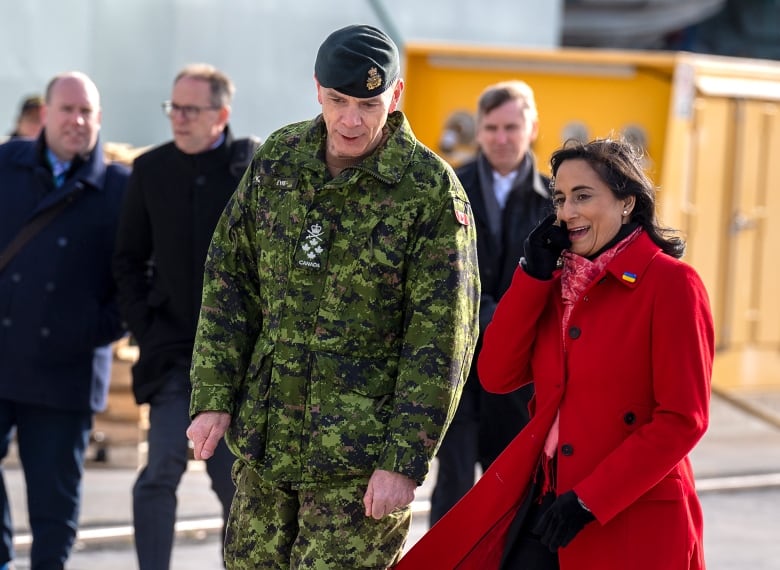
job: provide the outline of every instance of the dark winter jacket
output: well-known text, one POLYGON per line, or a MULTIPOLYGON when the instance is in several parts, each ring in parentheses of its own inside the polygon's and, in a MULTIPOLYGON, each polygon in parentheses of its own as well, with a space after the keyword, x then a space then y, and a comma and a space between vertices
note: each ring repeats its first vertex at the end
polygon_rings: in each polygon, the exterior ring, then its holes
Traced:
POLYGON ((227 128, 225 142, 215 149, 194 155, 181 152, 171 141, 141 155, 135 161, 120 221, 114 265, 122 314, 140 347, 140 358, 133 371, 133 386, 137 402, 144 403, 161 386, 166 370, 177 364, 189 365, 200 306, 205 258, 214 228, 225 206, 235 189, 243 171, 232 169, 234 139, 227 128))
POLYGON ((485 159, 481 156, 455 170, 468 195, 476 222, 478 238, 477 242, 480 278, 482 289, 480 304, 480 330, 483 331, 492 318, 493 313, 500 298, 509 287, 515 270, 523 253, 523 243, 526 237, 539 221, 552 210, 548 178, 539 173, 532 157, 529 153, 528 157, 532 164, 529 174, 522 180, 517 180, 508 197, 503 213, 502 226, 503 230, 500 236, 494 235, 491 230, 483 188, 479 173, 479 161, 485 159))
POLYGON ((0 399, 77 411, 101 411, 106 404, 112 357, 110 343, 120 337, 122 332, 111 271, 111 259, 120 207, 129 172, 125 166, 105 164, 100 142, 86 160, 76 159, 63 186, 55 188, 45 154, 44 134, 36 140, 16 139, 0 145, 0 250, 4 249, 25 224, 42 211, 77 192, 78 196, 28 243, 0 273, 0 399))
MULTIPOLYGON (((456 172, 464 187, 471 203, 477 229, 477 245, 479 269, 482 292, 480 302, 480 333, 484 332, 493 315, 498 302, 509 287, 514 272, 523 253, 523 244, 526 237, 539 221, 552 210, 548 179, 539 173, 532 153, 528 153, 519 171, 502 212, 494 198, 492 186, 486 188, 483 182, 487 176, 492 176, 492 168, 483 154, 478 155, 476 159, 461 166, 456 172), (500 231, 490 225, 491 208, 495 209, 495 216, 500 217, 500 231)), ((466 389, 474 393, 479 402, 479 461, 485 468, 498 456, 528 420, 528 403, 533 391, 531 385, 506 395, 487 394, 480 386, 475 363, 482 346, 482 334, 480 334, 466 389)))

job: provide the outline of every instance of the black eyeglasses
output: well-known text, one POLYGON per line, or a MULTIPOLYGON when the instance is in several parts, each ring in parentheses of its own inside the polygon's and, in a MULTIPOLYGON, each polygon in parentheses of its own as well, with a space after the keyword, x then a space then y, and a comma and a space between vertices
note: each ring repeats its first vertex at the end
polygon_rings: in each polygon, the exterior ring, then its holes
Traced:
POLYGON ((165 115, 170 118, 177 113, 181 114, 186 120, 193 120, 197 118, 203 110, 217 110, 221 107, 209 106, 202 107, 190 105, 180 105, 176 104, 171 101, 164 101, 162 104, 162 108, 165 115))

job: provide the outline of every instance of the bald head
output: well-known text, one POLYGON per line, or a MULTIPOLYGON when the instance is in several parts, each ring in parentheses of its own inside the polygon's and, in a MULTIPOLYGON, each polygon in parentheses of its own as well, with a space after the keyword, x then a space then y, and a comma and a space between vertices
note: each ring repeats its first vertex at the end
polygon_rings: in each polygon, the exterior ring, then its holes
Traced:
POLYGON ((47 146, 60 160, 71 160, 78 155, 85 156, 92 152, 97 142, 101 121, 100 96, 96 85, 85 73, 75 71, 58 74, 47 85, 45 96, 44 119, 45 138, 47 146))
POLYGON ((78 71, 68 71, 56 75, 51 79, 47 85, 45 93, 45 103, 49 104, 57 83, 63 80, 72 81, 76 82, 82 85, 85 91, 91 96, 98 109, 100 106, 100 97, 99 92, 95 84, 89 76, 82 72, 78 71))

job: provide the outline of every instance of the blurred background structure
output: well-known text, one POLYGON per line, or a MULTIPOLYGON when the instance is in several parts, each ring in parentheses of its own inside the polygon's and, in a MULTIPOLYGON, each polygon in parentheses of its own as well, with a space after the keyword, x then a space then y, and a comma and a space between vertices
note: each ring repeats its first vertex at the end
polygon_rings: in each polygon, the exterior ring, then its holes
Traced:
MULTIPOLYGON (((476 97, 485 85, 508 77, 524 79, 535 88, 542 126, 535 150, 544 171, 549 153, 567 138, 623 134, 647 149, 647 168, 658 186, 661 221, 683 230, 690 243, 686 258, 703 276, 712 300, 719 341, 714 380, 716 421, 700 449, 697 470, 706 477, 728 474, 754 474, 768 490, 741 509, 704 506, 714 524, 731 524, 720 536, 739 536, 743 543, 727 546, 736 562, 716 568, 775 568, 776 539, 768 567, 745 561, 744 554, 766 554, 743 541, 757 505, 771 505, 780 492, 777 443, 780 426, 780 297, 774 291, 780 278, 775 245, 780 241, 780 29, 780 0, 255 0, 0 0, 0 138, 12 130, 20 103, 27 94, 42 93, 51 75, 74 68, 90 74, 102 92, 103 140, 111 157, 128 162, 140 151, 170 138, 170 127, 160 105, 169 95, 173 76, 186 63, 204 61, 225 70, 237 84, 231 126, 236 136, 262 136, 287 123, 305 119, 319 112, 313 81, 313 64, 318 45, 334 29, 357 21, 384 28, 404 51, 407 87, 401 103, 420 139, 455 165, 474 153, 476 97)), ((98 419, 88 464, 130 469, 129 474, 92 469, 91 473, 120 478, 122 485, 104 484, 116 497, 129 492, 132 471, 144 454, 145 410, 136 406, 130 391, 130 368, 137 351, 123 341, 117 344, 109 407, 98 419)), ((84 525, 103 525, 126 515, 101 496, 102 478, 88 486, 101 497, 85 504, 84 525)), ((777 528, 777 512, 755 519, 768 534, 777 528)), ((182 500, 198 514, 199 500, 182 500)))
POLYGON ((169 138, 170 129, 159 105, 169 96, 173 76, 185 63, 205 61, 225 71, 237 85, 231 122, 235 135, 255 134, 262 137, 283 124, 308 118, 319 111, 312 77, 315 56, 320 43, 332 30, 356 22, 378 25, 389 32, 400 45, 411 39, 551 47, 558 43, 562 5, 560 1, 508 0, 471 1, 457 0, 335 0, 324 2, 317 0, 133 0, 65 0, 61 2, 0 0, 0 110, 5 109, 9 130, 21 96, 29 92, 41 92, 50 76, 62 70, 79 69, 90 75, 101 90, 104 115, 103 139, 145 147, 169 138))
POLYGON ((313 61, 318 45, 330 31, 348 23, 361 22, 382 26, 403 46, 408 42, 438 42, 446 44, 544 48, 567 46, 644 49, 680 49, 754 57, 780 57, 780 7, 772 0, 552 0, 543 3, 532 0, 392 0, 297 0, 293 1, 265 0, 66 0, 62 2, 0 0, 0 106, 9 130, 22 95, 42 91, 53 73, 76 68, 90 74, 102 91, 104 108, 104 139, 144 147, 168 138, 168 127, 159 104, 168 96, 170 79, 183 64, 204 60, 225 70, 237 83, 233 123, 238 135, 253 133, 263 137, 280 125, 308 117, 318 110, 312 85, 313 61))
MULTIPOLYGON (((479 92, 489 82, 516 77, 529 81, 537 93, 542 128, 535 150, 543 161, 565 138, 623 134, 648 150, 648 170, 660 187, 661 220, 684 231, 690 242, 688 260, 702 273, 711 295, 718 328, 719 353, 715 382, 726 396, 780 389, 780 302, 772 289, 778 277, 772 244, 780 242, 780 225, 768 221, 780 217, 780 169, 773 157, 780 155, 780 7, 776 0, 470 0, 292 0, 66 0, 62 2, 0 0, 0 109, 5 109, 9 132, 21 97, 29 93, 42 93, 49 78, 59 71, 78 69, 90 74, 102 91, 103 139, 111 156, 130 162, 139 151, 169 138, 169 127, 160 105, 170 92, 170 79, 185 64, 203 60, 224 69, 237 84, 232 125, 235 134, 265 136, 283 124, 307 118, 319 111, 312 79, 314 58, 319 44, 333 29, 359 21, 387 29, 404 52, 407 88, 401 103, 420 139, 455 165, 475 152, 473 114, 479 92)), ((778 406, 768 405, 750 410, 780 425, 778 406)), ((117 378, 125 378, 127 365, 119 364, 117 378)), ((116 390, 128 382, 117 380, 116 390)))

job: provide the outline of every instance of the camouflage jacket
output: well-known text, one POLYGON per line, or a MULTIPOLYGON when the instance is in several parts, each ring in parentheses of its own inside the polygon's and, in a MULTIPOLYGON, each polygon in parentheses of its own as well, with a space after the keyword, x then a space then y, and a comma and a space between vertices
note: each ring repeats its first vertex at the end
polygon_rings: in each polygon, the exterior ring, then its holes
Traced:
POLYGON ((467 197, 450 167, 416 140, 404 115, 397 111, 388 117, 389 140, 360 163, 331 178, 324 162, 325 125, 321 118, 280 128, 260 147, 215 230, 206 264, 202 306, 193 356, 191 415, 207 410, 231 413, 231 424, 225 438, 233 452, 267 480, 310 485, 328 479, 368 477, 375 468, 399 472, 421 483, 455 409, 469 368, 478 331, 479 284, 473 219, 467 197))

